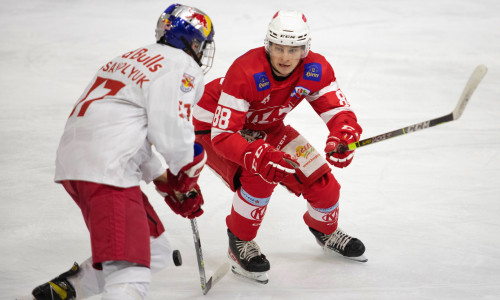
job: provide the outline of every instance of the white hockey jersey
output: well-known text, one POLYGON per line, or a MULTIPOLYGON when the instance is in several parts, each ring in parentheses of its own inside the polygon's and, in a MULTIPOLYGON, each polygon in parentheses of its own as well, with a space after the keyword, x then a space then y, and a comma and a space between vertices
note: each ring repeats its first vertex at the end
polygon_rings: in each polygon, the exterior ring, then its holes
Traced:
POLYGON ((67 121, 57 152, 55 176, 55 181, 70 180, 81 180, 121 187, 138 186, 141 179, 149 182, 164 172, 161 162, 152 151, 151 143, 163 157, 172 173, 177 174, 182 167, 193 160, 194 131, 191 122, 191 108, 201 97, 204 89, 203 74, 201 69, 192 58, 181 50, 161 44, 152 44, 124 54, 110 61, 99 70, 77 102, 67 121))

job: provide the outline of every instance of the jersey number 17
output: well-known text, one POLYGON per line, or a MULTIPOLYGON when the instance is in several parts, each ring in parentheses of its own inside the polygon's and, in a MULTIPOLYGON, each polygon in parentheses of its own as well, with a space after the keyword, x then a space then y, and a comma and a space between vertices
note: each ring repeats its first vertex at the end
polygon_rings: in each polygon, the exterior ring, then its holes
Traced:
POLYGON ((70 115, 70 117, 74 114, 79 105, 82 104, 78 113, 77 116, 78 117, 84 116, 87 110, 91 103, 95 101, 100 100, 107 96, 113 96, 117 94, 125 85, 125 84, 119 81, 105 78, 101 77, 97 77, 94 83, 91 87, 88 92, 75 106, 70 115), (90 94, 98 95, 98 97, 88 99, 90 94))

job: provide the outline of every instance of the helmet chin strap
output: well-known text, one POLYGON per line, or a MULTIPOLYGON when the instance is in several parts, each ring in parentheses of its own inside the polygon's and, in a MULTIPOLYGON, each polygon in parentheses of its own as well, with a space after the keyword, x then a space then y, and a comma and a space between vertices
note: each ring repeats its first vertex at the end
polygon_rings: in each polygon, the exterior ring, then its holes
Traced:
POLYGON ((193 57, 193 59, 197 62, 200 67, 202 66, 202 63, 199 58, 195 51, 194 51, 189 43, 185 37, 181 36, 180 38, 183 43, 184 43, 185 47, 184 51, 188 54, 193 57))

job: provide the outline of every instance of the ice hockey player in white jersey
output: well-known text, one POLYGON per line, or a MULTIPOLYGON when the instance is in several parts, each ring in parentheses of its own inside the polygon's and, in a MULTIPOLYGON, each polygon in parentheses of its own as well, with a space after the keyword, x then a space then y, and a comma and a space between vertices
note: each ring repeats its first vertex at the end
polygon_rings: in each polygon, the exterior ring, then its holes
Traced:
POLYGON ((75 263, 73 267, 50 281, 35 288, 31 294, 38 300, 84 299, 102 293, 102 299, 145 299, 151 278, 151 273, 163 269, 172 259, 172 250, 161 222, 140 186, 140 181, 153 182, 172 210, 183 217, 192 218, 202 215, 203 198, 197 183, 198 176, 206 161, 205 149, 195 143, 194 128, 191 122, 191 108, 202 96, 204 85, 203 75, 210 69, 214 56, 214 29, 211 19, 199 9, 174 3, 161 14, 156 27, 156 43, 129 51, 111 60, 99 69, 75 105, 69 116, 57 151, 55 181, 62 185, 81 210, 90 235, 92 256, 79 265, 75 263), (152 144, 167 164, 167 171, 152 150, 152 144))

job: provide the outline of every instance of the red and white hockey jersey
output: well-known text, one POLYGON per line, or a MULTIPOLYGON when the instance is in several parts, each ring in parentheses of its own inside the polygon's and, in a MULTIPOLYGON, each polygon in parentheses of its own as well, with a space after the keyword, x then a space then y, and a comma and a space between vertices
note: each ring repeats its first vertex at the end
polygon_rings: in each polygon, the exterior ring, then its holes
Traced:
POLYGON ((356 118, 342 92, 338 86, 333 69, 324 57, 311 51, 286 80, 278 81, 273 78, 271 67, 263 46, 249 51, 234 61, 227 72, 225 78, 215 80, 206 85, 204 95, 195 107, 193 115, 193 121, 196 131, 211 130, 212 138, 212 143, 217 152, 229 160, 242 164, 243 155, 248 143, 237 131, 246 128, 254 130, 265 130, 280 122, 305 98, 330 129, 339 118, 356 118))
POLYGON ((201 69, 192 58, 181 50, 161 44, 153 44, 129 52, 115 58, 100 68, 75 105, 68 119, 57 151, 55 181, 68 180, 82 180, 122 187, 138 186, 141 179, 149 182, 164 172, 161 162, 152 152, 151 145, 163 156, 172 173, 177 174, 179 170, 193 159, 194 128, 190 120, 191 108, 201 97, 204 89, 203 74, 201 69))

